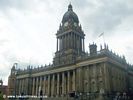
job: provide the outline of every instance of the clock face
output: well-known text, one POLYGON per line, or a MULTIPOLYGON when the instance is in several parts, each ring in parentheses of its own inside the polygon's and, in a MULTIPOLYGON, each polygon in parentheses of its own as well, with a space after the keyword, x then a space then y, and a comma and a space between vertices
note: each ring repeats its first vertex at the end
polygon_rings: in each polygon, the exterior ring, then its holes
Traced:
POLYGON ((64 25, 65 27, 68 26, 68 22, 65 22, 64 25))
POLYGON ((77 26, 77 23, 75 21, 74 26, 77 26))

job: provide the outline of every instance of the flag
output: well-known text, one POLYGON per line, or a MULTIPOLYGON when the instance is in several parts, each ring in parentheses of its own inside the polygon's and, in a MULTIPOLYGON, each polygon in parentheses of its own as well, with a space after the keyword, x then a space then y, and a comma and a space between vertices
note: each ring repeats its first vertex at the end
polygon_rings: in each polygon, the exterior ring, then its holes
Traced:
POLYGON ((104 31, 103 33, 102 33, 97 37, 100 37, 104 35, 104 31))

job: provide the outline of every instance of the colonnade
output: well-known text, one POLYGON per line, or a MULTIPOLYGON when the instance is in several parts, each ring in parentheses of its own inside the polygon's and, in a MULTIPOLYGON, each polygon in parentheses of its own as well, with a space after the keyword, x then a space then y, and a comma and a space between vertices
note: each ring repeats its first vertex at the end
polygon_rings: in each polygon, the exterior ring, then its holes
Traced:
POLYGON ((38 96, 40 95, 40 91, 42 91, 43 95, 46 95, 52 97, 65 96, 70 92, 75 91, 75 79, 76 81, 75 77, 76 73, 75 70, 69 70, 71 71, 66 71, 58 73, 51 74, 35 77, 33 77, 31 78, 32 82, 33 83, 28 86, 28 78, 26 78, 18 80, 18 87, 19 85, 18 93, 16 94, 20 94, 22 93, 30 95, 38 95, 38 96))
POLYGON ((58 51, 65 49, 69 49, 67 48, 71 49, 69 48, 74 48, 80 51, 85 51, 84 42, 84 37, 74 33, 75 32, 70 32, 70 33, 62 35, 62 36, 57 37, 57 51, 58 51))
POLYGON ((93 64, 81 67, 75 69, 69 70, 64 71, 50 74, 40 75, 38 72, 38 76, 34 77, 36 76, 33 77, 33 73, 31 77, 31 84, 28 83, 30 79, 26 78, 22 78, 18 80, 19 82, 19 89, 18 89, 19 94, 23 92, 26 95, 40 95, 40 91, 42 91, 42 94, 43 96, 46 95, 49 97, 53 97, 66 96, 71 92, 75 91, 78 92, 93 92, 100 91, 101 88, 105 90, 106 91, 110 91, 110 83, 108 74, 109 74, 107 70, 108 69, 107 64, 104 63, 100 64, 93 64))

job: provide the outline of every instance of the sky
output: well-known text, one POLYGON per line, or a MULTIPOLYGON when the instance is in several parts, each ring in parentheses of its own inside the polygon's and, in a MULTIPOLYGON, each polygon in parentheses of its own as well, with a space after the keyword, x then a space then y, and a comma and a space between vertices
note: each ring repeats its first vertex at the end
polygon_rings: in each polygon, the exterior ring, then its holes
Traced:
POLYGON ((102 45, 104 41, 109 45, 109 49, 118 54, 122 56, 124 55, 127 61, 131 64, 133 64, 133 27, 132 29, 133 23, 133 0, 55 0, 57 1, 49 0, 0 0, 0 72, 0 78, 4 81, 4 85, 8 83, 8 78, 11 69, 14 63, 18 63, 18 68, 22 69, 26 67, 30 64, 35 66, 36 65, 43 65, 47 64, 52 63, 53 57, 56 50, 56 33, 62 20, 63 15, 67 10, 69 3, 71 2, 74 11, 78 16, 80 23, 85 34, 85 49, 87 53, 89 44, 95 42, 99 48, 101 43, 102 45), (104 32, 104 37, 97 37, 104 32))

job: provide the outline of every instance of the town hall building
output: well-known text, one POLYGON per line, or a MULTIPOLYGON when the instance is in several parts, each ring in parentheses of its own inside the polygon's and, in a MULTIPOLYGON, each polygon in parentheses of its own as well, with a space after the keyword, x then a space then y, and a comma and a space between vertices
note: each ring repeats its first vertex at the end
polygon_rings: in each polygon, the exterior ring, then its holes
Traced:
POLYGON ((89 48, 90 52, 88 53, 85 52, 85 45, 84 41, 85 37, 85 34, 80 24, 79 23, 79 19, 77 15, 73 10, 73 6, 69 3, 67 12, 63 15, 62 21, 56 34, 57 42, 56 51, 51 65, 49 65, 33 68, 32 66, 28 66, 25 70, 20 69, 16 69, 17 64, 14 64, 11 70, 11 71, 8 82, 9 91, 9 95, 18 95, 40 96, 44 96, 48 98, 45 100, 73 100, 76 98, 79 100, 105 100, 103 99, 109 100, 111 100, 107 98, 111 98, 111 94, 122 93, 126 93, 133 90, 133 66, 129 65, 126 61, 125 57, 124 56, 122 57, 117 55, 108 49, 108 45, 101 46, 100 50, 98 52, 96 43, 89 44, 89 48))

